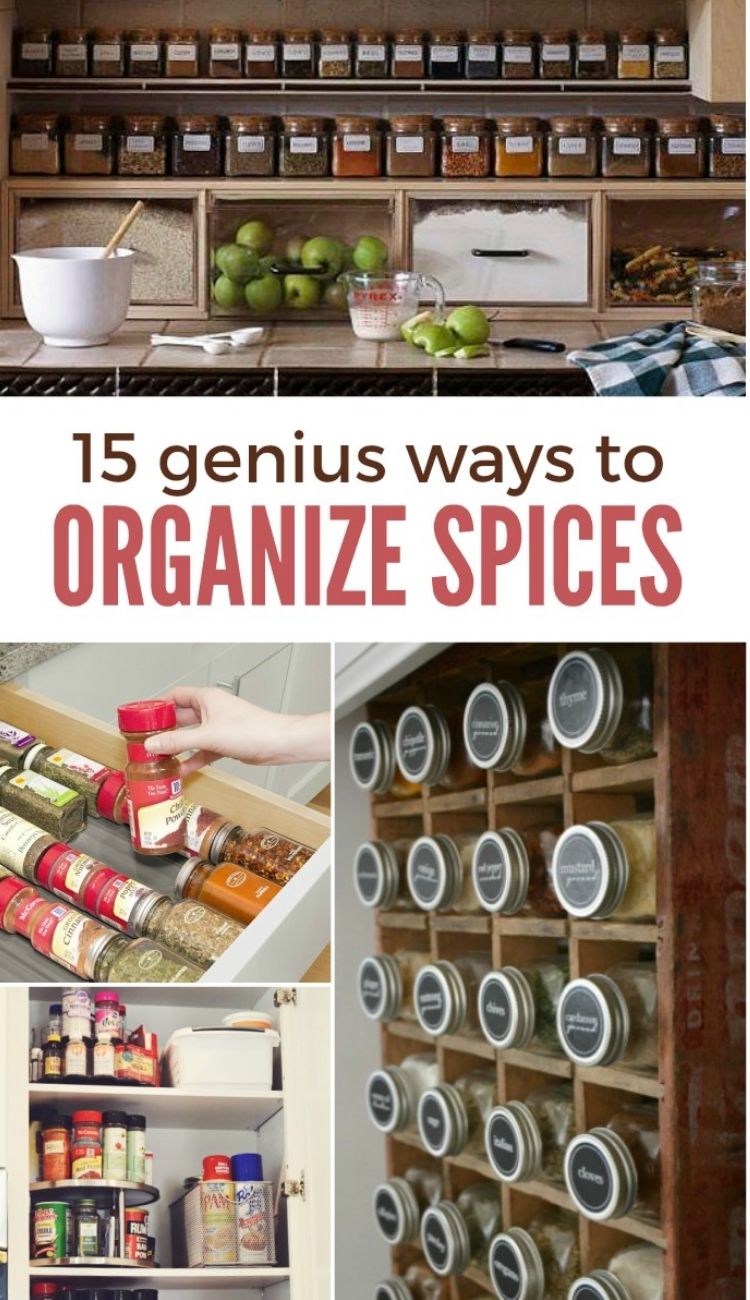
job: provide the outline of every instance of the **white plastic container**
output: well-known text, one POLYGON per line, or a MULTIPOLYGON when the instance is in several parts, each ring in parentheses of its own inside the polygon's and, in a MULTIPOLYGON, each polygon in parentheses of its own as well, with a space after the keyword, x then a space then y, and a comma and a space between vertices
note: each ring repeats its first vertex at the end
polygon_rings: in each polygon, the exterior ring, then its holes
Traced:
POLYGON ((101 258, 102 249, 94 247, 68 247, 32 250, 12 255, 18 268, 22 306, 29 325, 42 336, 47 344, 59 347, 84 347, 104 344, 125 320, 130 302, 134 254, 132 249, 118 249, 110 258, 101 258))
POLYGON ((209 1091, 217 1085, 250 1087, 271 1090, 273 1073, 273 1050, 281 1041, 276 1030, 207 1029, 195 1030, 188 1027, 176 1031, 168 1041, 162 1060, 163 1079, 169 1086, 209 1091))

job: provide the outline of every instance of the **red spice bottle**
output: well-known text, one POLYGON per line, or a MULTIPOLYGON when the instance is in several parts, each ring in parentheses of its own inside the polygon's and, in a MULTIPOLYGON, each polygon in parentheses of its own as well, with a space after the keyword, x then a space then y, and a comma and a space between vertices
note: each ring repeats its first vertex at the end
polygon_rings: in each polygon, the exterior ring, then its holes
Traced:
POLYGON ((183 796, 179 760, 174 756, 149 753, 144 746, 148 737, 173 729, 176 725, 175 705, 171 701, 152 700, 129 703, 118 708, 118 725, 127 745, 128 761, 125 774, 127 787, 131 838, 135 852, 147 856, 161 856, 179 850, 184 842, 185 804, 183 796))

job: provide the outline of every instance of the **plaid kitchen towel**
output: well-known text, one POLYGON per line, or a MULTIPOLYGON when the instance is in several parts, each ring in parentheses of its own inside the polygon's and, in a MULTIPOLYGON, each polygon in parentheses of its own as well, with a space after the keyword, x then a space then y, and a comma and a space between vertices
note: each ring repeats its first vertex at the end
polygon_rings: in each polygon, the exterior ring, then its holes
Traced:
POLYGON ((631 334, 613 338, 569 354, 569 360, 586 371, 597 396, 745 396, 745 344, 721 343, 687 335, 685 322, 654 326, 631 334))

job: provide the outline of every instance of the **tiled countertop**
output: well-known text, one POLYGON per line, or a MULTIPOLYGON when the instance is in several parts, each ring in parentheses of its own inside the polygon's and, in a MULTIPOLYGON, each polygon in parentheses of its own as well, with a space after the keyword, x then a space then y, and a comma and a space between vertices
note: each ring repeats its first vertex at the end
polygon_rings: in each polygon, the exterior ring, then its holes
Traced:
POLYGON ((73 643, 0 643, 0 684, 18 676, 30 668, 42 663, 67 650, 72 648, 73 643))

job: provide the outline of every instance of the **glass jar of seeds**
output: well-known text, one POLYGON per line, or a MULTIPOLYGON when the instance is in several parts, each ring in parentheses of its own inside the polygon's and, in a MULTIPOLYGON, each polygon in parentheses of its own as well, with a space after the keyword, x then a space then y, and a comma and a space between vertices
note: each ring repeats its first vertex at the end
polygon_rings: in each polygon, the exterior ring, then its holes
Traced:
POLYGON ((281 119, 281 133, 279 139, 279 175, 283 177, 300 178, 320 178, 328 175, 330 171, 330 143, 325 119, 305 116, 286 116, 281 119))
POLYGON ((91 73, 94 78, 113 78, 125 76, 126 62, 126 43, 122 30, 98 27, 94 29, 91 58, 91 73))
POLYGON ((540 75, 542 79, 557 80, 572 78, 573 74, 573 48, 569 31, 561 30, 551 30, 540 34, 540 75))
POLYGON ((552 178, 569 177, 592 178, 596 176, 598 168, 597 145, 593 120, 588 118, 557 117, 550 119, 547 140, 547 175, 552 178))
POLYGON ((689 74, 688 65, 688 45, 687 34, 680 29, 655 29, 653 36, 654 43, 653 52, 653 71, 655 79, 687 79, 689 74))
POLYGON ((658 119, 655 140, 655 175, 661 179, 701 179, 705 172, 705 138, 701 132, 698 119, 687 117, 658 119))
POLYGON ((500 69, 503 76, 509 81, 526 81, 537 75, 537 43, 533 32, 514 30, 503 31, 502 54, 500 69))
POLYGON ((55 48, 54 70, 57 77, 87 77, 89 69, 89 41, 87 29, 73 28, 75 29, 60 29, 55 48))
POLYGON ((251 79, 274 79, 278 73, 278 60, 277 53, 278 39, 276 33, 264 30, 247 32, 245 46, 245 76, 251 79))
POLYGON ((131 924, 134 933, 158 941, 170 950, 207 970, 243 932, 244 926, 237 921, 203 904, 189 898, 174 902, 159 895, 147 897, 137 906, 132 915, 131 924))
POLYGON ((503 178, 535 178, 543 175, 544 153, 544 140, 539 120, 535 118, 508 117, 496 120, 495 149, 495 176, 503 178))
POLYGON ((357 77, 367 79, 382 79, 388 76, 389 59, 387 38, 382 31, 365 29, 358 32, 355 47, 355 73, 357 77))
POLYGON ((490 141, 484 118, 462 117, 446 117, 442 123, 440 161, 440 173, 445 178, 470 179, 485 179, 490 173, 490 141))
POLYGON ((211 29, 209 40, 209 76, 215 78, 228 78, 239 79, 242 75, 242 54, 241 33, 235 28, 218 26, 211 29))
POLYGON ((164 116, 154 115, 126 115, 123 119, 122 129, 118 142, 118 174, 123 175, 150 176, 162 176, 166 174, 167 148, 166 120, 164 116))
POLYGON ((112 119, 109 115, 97 114, 71 115, 64 137, 64 170, 69 175, 110 175, 114 172, 115 152, 115 139, 112 119))
POLYGON ((45 113, 19 114, 11 130, 10 151, 10 168, 14 175, 59 175, 61 171, 61 151, 60 146, 61 134, 57 115, 45 113))
POLYGON ((607 37, 604 29, 588 29, 577 32, 575 62, 575 75, 578 80, 600 80, 607 79, 610 75, 610 64, 607 37))
POLYGON ((254 176, 269 177, 275 175, 275 140, 272 119, 268 117, 241 115, 229 115, 227 120, 228 126, 224 133, 224 175, 229 176, 254 176))
POLYGON ((390 118, 386 139, 386 171, 388 176, 395 177, 431 178, 435 175, 437 138, 432 118, 427 115, 407 115, 390 118))
POLYGON ((339 178, 378 178, 382 172, 382 141, 378 121, 372 118, 347 116, 335 118, 331 139, 332 151, 332 174, 339 178))
POLYGON ((302 29, 293 29, 284 33, 282 40, 281 53, 281 73, 284 78, 301 79, 308 79, 314 76, 314 48, 312 31, 302 29))
POLYGON ((401 79, 418 79, 424 77, 426 68, 423 32, 416 29, 411 29, 398 32, 394 35, 392 44, 391 72, 393 77, 401 79))
POLYGON ((50 77, 53 72, 53 33, 51 28, 44 26, 25 29, 19 32, 17 39, 16 68, 18 77, 50 77))
POLYGON ((500 72, 499 49, 497 38, 493 32, 481 31, 473 31, 468 33, 466 49, 465 72, 466 78, 470 80, 483 79, 493 79, 498 77, 500 72))
POLYGON ((162 73, 163 45, 159 29, 152 27, 131 30, 127 43, 127 53, 128 75, 132 77, 160 77, 162 73))
POLYGON ((352 51, 349 37, 346 32, 337 30, 325 30, 320 33, 320 37, 317 46, 317 73, 320 78, 350 78, 352 74, 352 51))
POLYGON ((431 78, 445 80, 458 80, 463 74, 463 44, 460 32, 455 30, 431 33, 428 42, 428 74, 431 78))
POLYGON ((175 130, 171 137, 171 166, 173 175, 183 177, 194 177, 217 176, 221 174, 221 138, 217 116, 192 114, 175 117, 175 130))
POLYGON ((617 75, 619 79, 643 80, 651 78, 652 72, 652 55, 650 37, 644 29, 626 29, 619 32, 617 75))
POLYGON ((191 28, 176 28, 165 33, 165 73, 168 78, 198 78, 200 71, 200 41, 197 29, 191 28))
POLYGON ((602 122, 601 153, 601 175, 608 179, 646 179, 651 175, 652 137, 644 118, 625 116, 605 117, 602 122))
POLYGON ((709 117, 710 133, 708 139, 708 175, 710 179, 729 180, 744 180, 746 173, 746 152, 745 119, 739 115, 715 114, 709 117))

